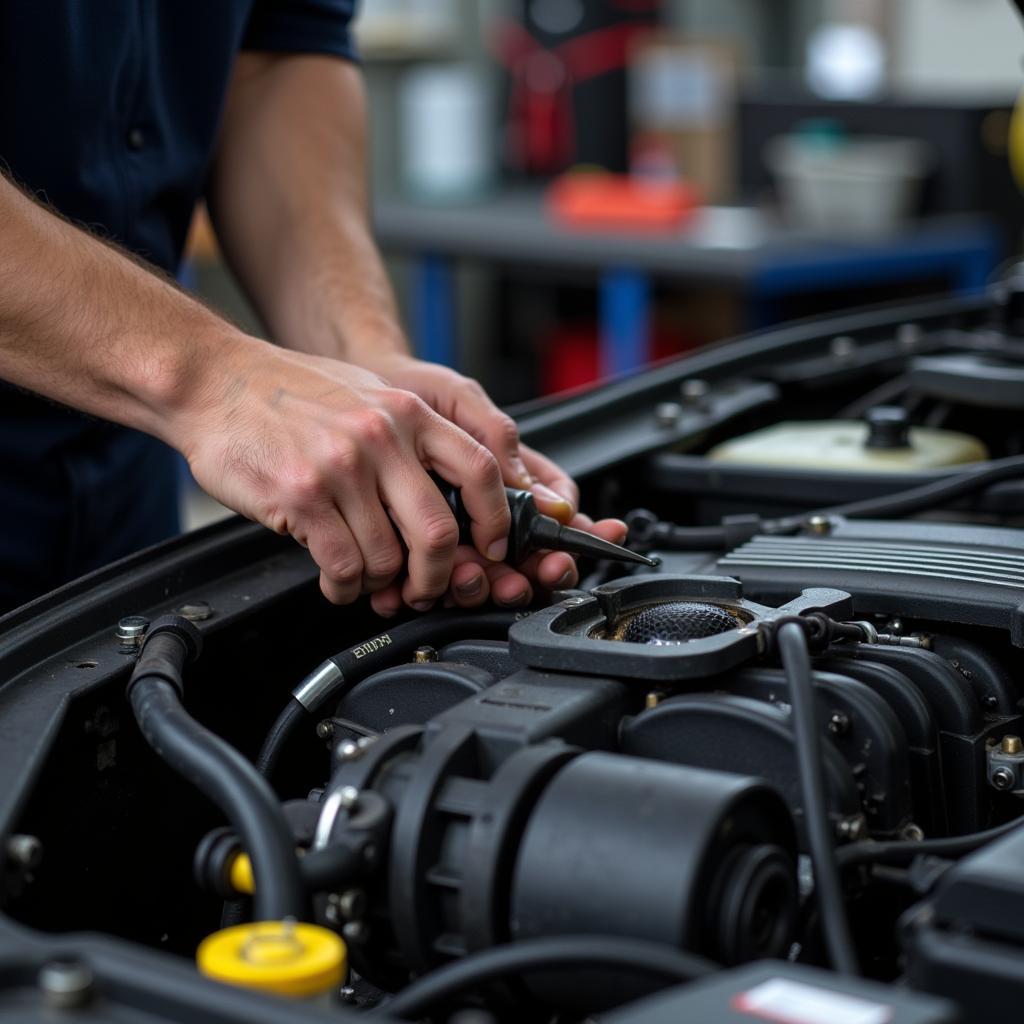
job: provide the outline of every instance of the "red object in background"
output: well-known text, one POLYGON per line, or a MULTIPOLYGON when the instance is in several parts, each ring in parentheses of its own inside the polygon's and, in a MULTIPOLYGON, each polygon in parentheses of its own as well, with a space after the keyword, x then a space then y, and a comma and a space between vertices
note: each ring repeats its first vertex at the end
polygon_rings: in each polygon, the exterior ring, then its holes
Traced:
POLYGON ((573 228, 616 231, 669 231, 679 227, 699 205, 695 191, 685 183, 602 173, 569 173, 555 180, 546 190, 546 203, 549 214, 562 225, 573 228))
MULTIPOLYGON (((595 323, 554 328, 546 340, 540 355, 539 373, 541 394, 549 395, 594 383, 600 379, 599 331, 595 323)), ((677 332, 671 333, 653 326, 651 340, 651 359, 655 361, 675 355, 699 344, 696 338, 681 337, 677 332)))

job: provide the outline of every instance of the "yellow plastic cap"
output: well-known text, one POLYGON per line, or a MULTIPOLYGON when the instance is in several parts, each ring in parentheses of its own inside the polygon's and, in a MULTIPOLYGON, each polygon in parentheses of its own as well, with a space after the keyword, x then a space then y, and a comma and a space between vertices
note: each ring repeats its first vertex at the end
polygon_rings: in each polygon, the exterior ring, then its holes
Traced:
POLYGON ((342 939, 330 930, 316 925, 283 921, 265 921, 238 925, 213 933, 201 942, 196 953, 197 966, 201 973, 217 981, 285 996, 301 998, 315 995, 342 984, 347 969, 347 949, 342 939))
POLYGON ((247 853, 241 852, 234 857, 229 866, 229 880, 231 885, 237 892, 252 895, 255 890, 255 884, 251 861, 247 853))

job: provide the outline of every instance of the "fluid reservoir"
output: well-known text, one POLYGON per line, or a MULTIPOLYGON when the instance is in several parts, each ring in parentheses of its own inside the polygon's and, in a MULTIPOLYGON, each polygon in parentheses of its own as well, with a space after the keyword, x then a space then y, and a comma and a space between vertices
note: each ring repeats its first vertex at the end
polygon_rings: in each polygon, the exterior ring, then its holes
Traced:
POLYGON ((708 459, 724 463, 859 472, 903 472, 941 468, 989 459, 988 451, 981 441, 970 435, 941 429, 910 426, 905 409, 895 406, 878 406, 869 410, 864 421, 840 420, 801 422, 785 422, 721 443, 708 453, 708 459))

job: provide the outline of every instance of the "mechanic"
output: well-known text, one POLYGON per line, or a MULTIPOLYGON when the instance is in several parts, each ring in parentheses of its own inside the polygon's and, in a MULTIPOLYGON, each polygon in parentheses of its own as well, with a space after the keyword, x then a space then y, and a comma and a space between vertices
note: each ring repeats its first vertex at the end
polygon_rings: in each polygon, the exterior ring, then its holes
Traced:
POLYGON ((376 612, 392 616, 405 604, 422 611, 441 599, 462 606, 526 603, 534 582, 550 588, 574 583, 576 567, 565 553, 536 556, 517 571, 503 563, 509 515, 501 483, 532 488, 541 510, 618 542, 625 526, 576 515, 576 486, 556 465, 518 441, 516 428, 472 379, 411 357, 369 225, 365 176, 365 99, 349 29, 355 0, 141 0, 131 3, 0 0, 0 314, 0 413, 0 611, 177 531, 176 448, 204 489, 229 507, 306 546, 321 569, 321 589, 336 604, 369 592, 376 612), (262 317, 273 343, 245 334, 173 284, 194 206, 204 195, 225 257, 262 317), (456 526, 426 469, 461 487, 474 523, 475 548, 457 547, 456 526))

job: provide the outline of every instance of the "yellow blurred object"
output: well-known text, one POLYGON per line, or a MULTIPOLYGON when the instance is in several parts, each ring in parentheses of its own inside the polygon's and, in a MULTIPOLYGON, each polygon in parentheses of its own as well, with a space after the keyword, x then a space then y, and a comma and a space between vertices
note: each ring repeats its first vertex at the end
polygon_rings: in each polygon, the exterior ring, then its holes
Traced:
POLYGON ((229 880, 231 885, 237 892, 249 895, 253 894, 255 890, 254 876, 251 861, 247 853, 240 852, 233 859, 229 868, 229 880))
POLYGON ((316 995, 343 984, 347 969, 347 949, 341 938, 333 932, 317 925, 284 921, 264 921, 233 926, 211 934, 200 943, 196 954, 197 966, 201 973, 214 980, 278 995, 299 998, 316 995))
POLYGON ((1009 139, 1009 159, 1012 172, 1019 189, 1024 190, 1024 90, 1018 96, 1010 122, 1009 139))

